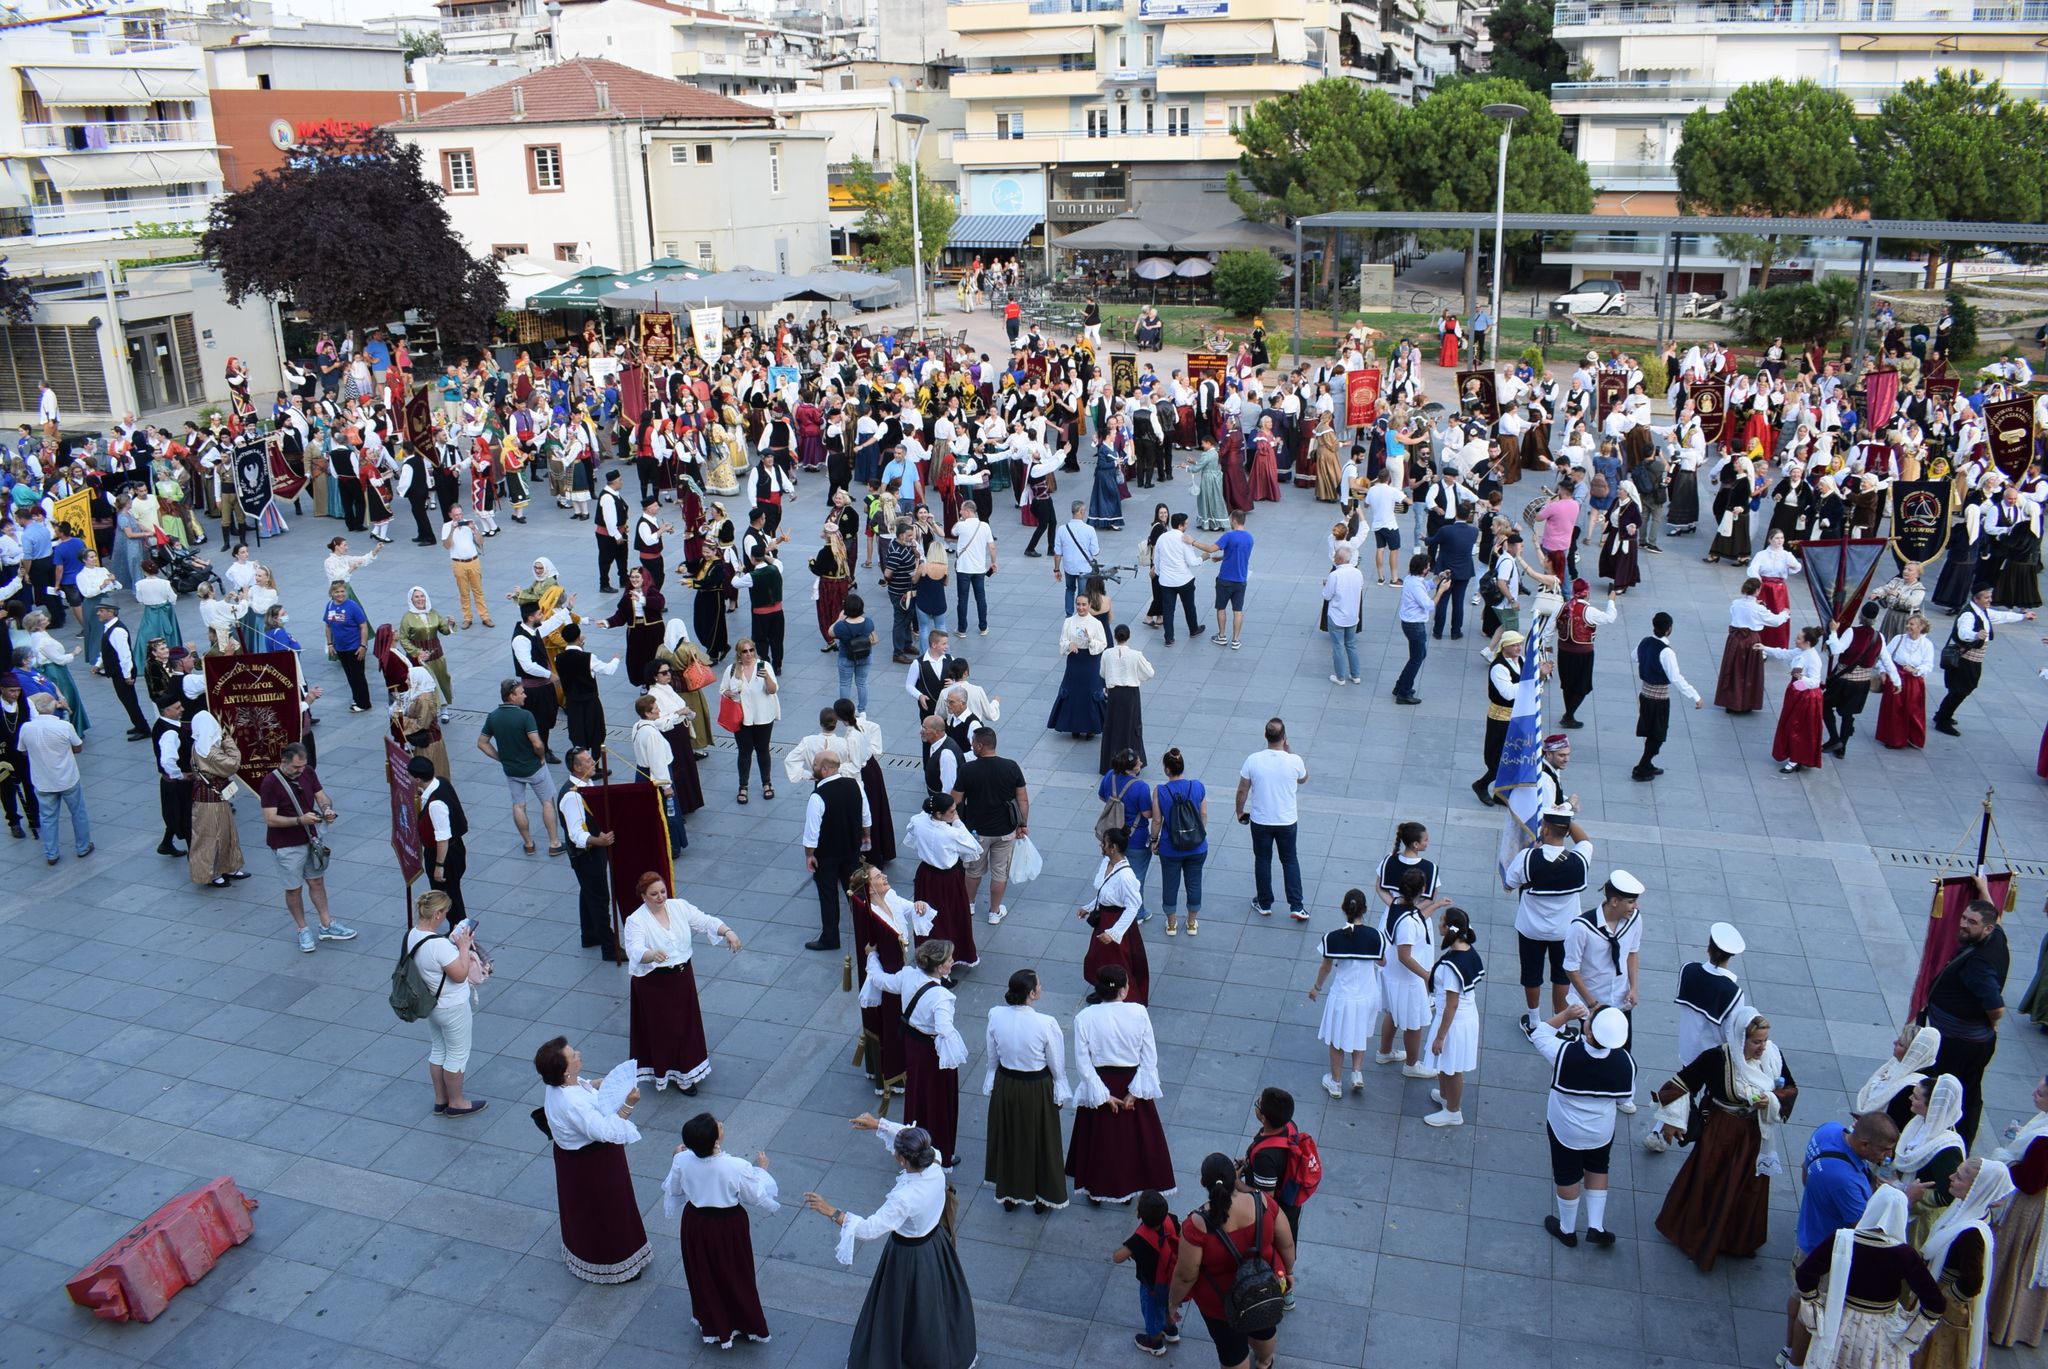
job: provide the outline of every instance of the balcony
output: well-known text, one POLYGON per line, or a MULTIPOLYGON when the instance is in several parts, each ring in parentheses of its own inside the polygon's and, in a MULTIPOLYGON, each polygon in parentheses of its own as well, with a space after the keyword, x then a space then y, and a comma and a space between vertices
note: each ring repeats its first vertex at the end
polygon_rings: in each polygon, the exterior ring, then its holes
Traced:
POLYGON ((1951 31, 1966 23, 2004 23, 2037 25, 2048 22, 2048 0, 1826 0, 1562 0, 1555 8, 1555 26, 1561 40, 1567 29, 1744 26, 1796 24, 1855 25, 1885 24, 1951 31))
MULTIPOLYGON (((1549 98, 1559 113, 1584 113, 1583 105, 1638 104, 1659 108, 1723 101, 1743 84, 1739 82, 1704 82, 1680 80, 1606 80, 1602 81, 1554 83, 1549 98)), ((1860 113, 1874 113, 1880 103, 1900 89, 1900 83, 1845 83, 1818 76, 1817 83, 1851 97, 1860 113)), ((2004 89, 2013 94, 2036 100, 2048 98, 2048 85, 2008 84, 2004 89)))
POLYGON ((1093 67, 1063 68, 1056 65, 1039 66, 1003 66, 955 72, 950 81, 951 94, 962 101, 1076 97, 1094 97, 1102 88, 1103 82, 1093 67))
POLYGON ((1668 163, 1639 161, 1585 161, 1585 165, 1595 190, 1639 191, 1644 190, 1674 190, 1677 184, 1675 173, 1668 163))
POLYGON ((545 21, 539 14, 502 13, 442 18, 437 26, 443 38, 512 32, 522 28, 539 29, 545 21))
POLYGON ((1102 27, 1117 27, 1123 21, 1123 0, 949 0, 946 17, 947 26, 953 33, 964 34, 1071 27, 1077 23, 1102 27))
POLYGON ((193 120, 132 120, 128 121, 101 121, 67 124, 46 123, 22 125, 23 143, 25 147, 70 153, 129 148, 137 146, 211 141, 193 120))
POLYGON ((33 207, 27 212, 29 235, 39 238, 73 236, 113 235, 144 224, 190 224, 196 227, 205 223, 212 200, 211 195, 188 196, 33 207))
POLYGON ((1184 55, 1161 66, 1156 84, 1161 95, 1214 92, 1292 92, 1321 76, 1321 70, 1304 61, 1287 61, 1273 58, 1217 57, 1184 55))
POLYGON ((1092 136, 1086 128, 1057 131, 1027 131, 1017 134, 984 132, 954 134, 953 160, 963 168, 998 167, 1047 163, 1134 163, 1201 161, 1234 161, 1242 151, 1233 135, 1220 131, 1106 133, 1092 136))
POLYGON ((674 61, 674 74, 677 79, 691 80, 706 76, 769 81, 798 81, 815 79, 815 66, 801 55, 785 53, 739 53, 704 51, 683 51, 676 54, 674 61))

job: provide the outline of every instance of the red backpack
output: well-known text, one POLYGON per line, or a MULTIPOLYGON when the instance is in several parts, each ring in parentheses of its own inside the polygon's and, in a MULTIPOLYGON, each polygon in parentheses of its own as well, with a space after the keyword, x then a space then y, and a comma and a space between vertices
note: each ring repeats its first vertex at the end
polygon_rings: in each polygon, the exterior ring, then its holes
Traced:
POLYGON ((1279 1202, 1289 1207, 1300 1207, 1313 1197, 1323 1177, 1323 1168, 1318 1148, 1313 1137, 1301 1131, 1290 1121, 1281 1133, 1255 1141, 1247 1158, 1247 1164, 1260 1150, 1278 1146, 1289 1150, 1288 1165, 1275 1195, 1279 1202))
POLYGON ((1158 1285, 1170 1285, 1179 1256, 1180 1242, 1180 1223, 1169 1213, 1156 1230, 1141 1222, 1134 1233, 1137 1238, 1153 1248, 1157 1254, 1154 1283, 1158 1285))

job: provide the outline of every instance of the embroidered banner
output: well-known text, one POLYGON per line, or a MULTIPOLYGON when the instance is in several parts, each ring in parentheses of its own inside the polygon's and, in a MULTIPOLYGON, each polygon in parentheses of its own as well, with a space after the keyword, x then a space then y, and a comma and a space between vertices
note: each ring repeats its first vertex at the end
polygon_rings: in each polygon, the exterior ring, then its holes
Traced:
POLYGON ((1992 458, 2000 471, 2011 480, 2018 481, 2024 476, 2034 453, 2033 397, 2025 396, 1985 404, 1986 437, 1992 458))
POLYGON ((1382 378, 1382 372, 1374 367, 1344 373, 1345 426, 1363 426, 1372 424, 1377 417, 1382 378))
POLYGON ((644 360, 667 361, 676 355, 676 331, 674 315, 668 312, 639 314, 637 320, 639 348, 644 360))
POLYGON ((1871 370, 1863 379, 1868 416, 1868 428, 1880 433, 1889 425, 1896 414, 1900 379, 1899 373, 1895 368, 1884 367, 1871 370))
POLYGON ((1726 378, 1716 377, 1688 385, 1686 393, 1701 424, 1702 432, 1709 444, 1724 441, 1723 432, 1726 420, 1726 378))
POLYGON ((1949 513, 1950 483, 1945 480, 1897 481, 1890 487, 1892 521, 1891 542, 1893 553, 1902 565, 1907 562, 1930 563, 1944 550, 1950 526, 1949 513))
POLYGON ((237 774, 253 787, 280 764, 283 747, 302 738, 301 694, 296 653, 284 652, 205 656, 203 666, 209 711, 236 743, 242 759, 237 774))
POLYGON ((1136 392, 1138 380, 1138 359, 1135 353, 1125 352, 1114 352, 1109 355, 1113 393, 1118 397, 1128 397, 1136 392))
POLYGON ((232 472, 243 518, 250 523, 260 522, 272 501, 274 491, 269 440, 259 436, 242 441, 235 447, 232 460, 232 472))
POLYGON ((418 821, 418 783, 408 771, 409 757, 404 746, 388 735, 384 740, 387 777, 390 796, 390 843, 403 881, 409 887, 419 879, 424 869, 424 855, 418 821))
POLYGON ((1470 401, 1471 411, 1484 417, 1489 424, 1496 423, 1499 417, 1499 401, 1493 373, 1484 369, 1459 371, 1457 377, 1461 402, 1470 401))

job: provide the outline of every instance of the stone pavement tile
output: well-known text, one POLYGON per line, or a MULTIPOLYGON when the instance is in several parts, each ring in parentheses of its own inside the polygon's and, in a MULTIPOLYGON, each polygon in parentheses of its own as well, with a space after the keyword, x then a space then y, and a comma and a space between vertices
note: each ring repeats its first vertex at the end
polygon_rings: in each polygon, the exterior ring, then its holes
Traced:
MULTIPOLYGON (((1495 1328, 1468 1324, 1458 1329, 1458 1349, 1456 1363, 1459 1369, 1501 1369, 1507 1365, 1536 1367, 1550 1365, 1551 1343, 1547 1337, 1514 1328, 1495 1328)), ((1539 1317, 1534 1324, 1547 1325, 1547 1320, 1539 1317)))
MULTIPOLYGON (((1410 1369, 1453 1369, 1459 1362, 1460 1327, 1458 1322, 1397 1311, 1375 1310, 1368 1323, 1364 1363, 1401 1365, 1410 1369)), ((1427 1298, 1414 1306, 1433 1312, 1439 1309, 1435 1300, 1427 1298)))
POLYGON ((1384 1255, 1444 1262, 1460 1265, 1466 1264, 1467 1219, 1463 1214, 1432 1207, 1392 1205, 1386 1209, 1380 1248, 1384 1255))
MULTIPOLYGON (((378 1228, 338 1265, 339 1271, 350 1276, 396 1287, 406 1287, 433 1265, 440 1253, 449 1243, 447 1238, 397 1225, 379 1224, 378 1228)), ((352 1217, 356 1222, 369 1219, 352 1217)))
POLYGON ((598 1362, 606 1352, 611 1343, 601 1338, 549 1327, 543 1332, 523 1358, 517 1361, 518 1369, 587 1369, 598 1362))
POLYGON ((272 1323, 281 1323, 325 1282, 331 1271, 318 1265, 298 1262, 270 1252, 223 1262, 215 1277, 223 1277, 223 1286, 215 1291, 215 1307, 221 1311, 272 1323))
POLYGON ((1554 1284, 1550 1305, 1551 1336, 1559 1342, 1637 1350, 1643 1343, 1645 1320, 1642 1294, 1609 1284, 1604 1265, 1589 1259, 1616 1251, 1618 1246, 1604 1253, 1585 1244, 1582 1230, 1581 1243, 1576 1253, 1581 1259, 1574 1274, 1554 1284))
POLYGON ((32 1190, 40 1194, 72 1203, 86 1203, 125 1176, 135 1167, 134 1162, 112 1154, 66 1147, 70 1154, 60 1157, 54 1154, 47 1157, 51 1162, 24 1176, 33 1179, 32 1190))
POLYGON ((232 1369, 239 1364, 269 1365, 273 1349, 288 1346, 298 1339, 287 1328, 262 1320, 209 1307, 155 1354, 151 1362, 167 1369, 232 1369))
POLYGON ((535 1321, 503 1314, 466 1309, 459 1318, 454 1319, 454 1329, 428 1362, 440 1369, 504 1369, 517 1363, 534 1348, 548 1328, 535 1321))
POLYGON ((578 1292, 582 1283, 563 1265, 558 1246, 544 1255, 523 1255, 484 1297, 481 1304, 486 1309, 543 1320, 551 1324, 578 1292))

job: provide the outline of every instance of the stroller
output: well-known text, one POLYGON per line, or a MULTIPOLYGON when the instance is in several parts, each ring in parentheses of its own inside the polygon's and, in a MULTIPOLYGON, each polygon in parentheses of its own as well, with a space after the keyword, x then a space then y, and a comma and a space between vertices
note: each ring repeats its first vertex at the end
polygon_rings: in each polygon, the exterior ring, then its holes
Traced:
POLYGON ((200 557, 188 548, 176 546, 162 546, 154 554, 162 573, 180 595, 194 593, 200 585, 210 583, 221 589, 220 578, 206 559, 200 557))

